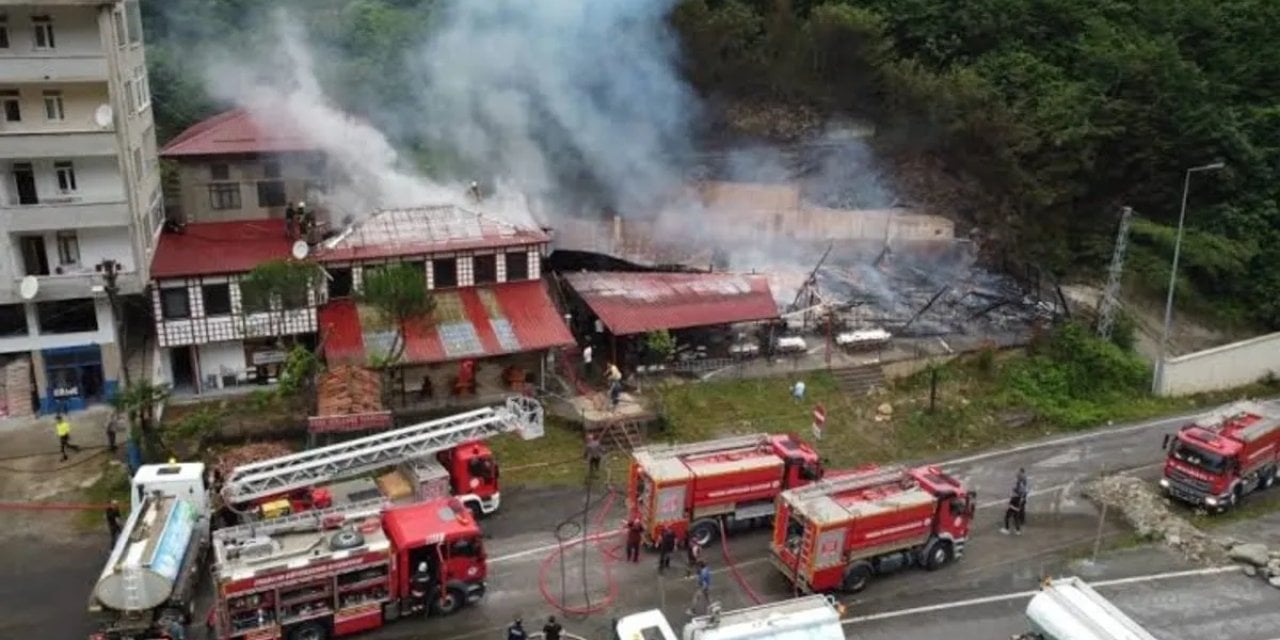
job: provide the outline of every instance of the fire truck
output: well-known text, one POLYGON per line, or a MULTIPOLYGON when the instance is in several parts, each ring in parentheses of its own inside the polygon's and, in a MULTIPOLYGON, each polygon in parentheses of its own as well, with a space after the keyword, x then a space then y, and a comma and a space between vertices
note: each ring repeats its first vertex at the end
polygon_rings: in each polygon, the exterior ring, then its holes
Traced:
POLYGON ((490 448, 482 440, 513 431, 527 441, 543 436, 543 408, 536 399, 513 395, 502 406, 492 406, 331 445, 236 467, 226 478, 220 496, 235 511, 252 518, 267 518, 361 501, 384 493, 372 479, 364 478, 337 484, 339 480, 394 466, 414 499, 423 500, 450 493, 478 517, 495 512, 500 507, 499 471, 490 448))
POLYGON ((1163 445, 1167 455, 1160 486, 1170 496, 1197 506, 1201 505, 1215 511, 1224 511, 1236 505, 1245 494, 1273 486, 1280 471, 1280 412, 1257 402, 1244 401, 1223 406, 1177 432, 1165 435, 1163 445))
POLYGON ((915 565, 933 571, 962 556, 976 505, 974 494, 935 466, 914 469, 891 467, 872 469, 827 479, 806 487, 786 491, 779 497, 770 549, 770 561, 804 592, 861 591, 874 576, 915 565))
POLYGON ((628 485, 628 504, 631 516, 643 524, 647 541, 655 543, 663 527, 672 529, 681 540, 687 535, 704 545, 716 539, 723 523, 726 530, 766 525, 773 516, 773 501, 781 491, 813 482, 822 477, 822 468, 817 452, 794 435, 755 434, 690 444, 646 446, 633 450, 628 485))
POLYGON ((486 560, 480 529, 471 511, 455 498, 443 498, 394 508, 381 499, 309 511, 219 530, 213 533, 215 602, 213 616, 214 637, 218 640, 323 640, 367 631, 403 617, 428 614, 447 615, 481 598, 485 592, 486 560))

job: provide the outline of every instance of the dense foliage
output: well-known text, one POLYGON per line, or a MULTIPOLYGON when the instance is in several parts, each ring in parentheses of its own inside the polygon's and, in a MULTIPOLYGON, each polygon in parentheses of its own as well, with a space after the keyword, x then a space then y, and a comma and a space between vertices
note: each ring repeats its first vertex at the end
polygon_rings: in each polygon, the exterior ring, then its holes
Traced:
MULTIPOLYGON (((684 43, 684 71, 696 88, 715 102, 755 102, 859 116, 876 124, 880 153, 904 173, 928 174, 902 185, 910 198, 938 201, 926 194, 947 193, 938 205, 977 225, 995 249, 1013 257, 1030 259, 1060 273, 1096 274, 1107 262, 1120 205, 1132 205, 1142 218, 1134 233, 1130 283, 1158 291, 1166 280, 1185 169, 1221 159, 1229 165, 1225 172, 1197 174, 1192 186, 1181 274, 1182 303, 1216 311, 1221 318, 1280 327, 1280 272, 1270 267, 1280 259, 1280 142, 1280 42, 1271 36, 1280 28, 1280 2, 1254 0, 679 0, 670 16, 684 43)), ((413 107, 402 55, 430 31, 430 0, 309 0, 301 14, 318 47, 339 54, 324 79, 338 101, 395 132, 393 120, 378 117, 413 107)), ((200 59, 183 55, 191 38, 235 39, 259 26, 247 0, 154 0, 145 4, 160 135, 171 135, 211 109, 192 68, 200 59)))

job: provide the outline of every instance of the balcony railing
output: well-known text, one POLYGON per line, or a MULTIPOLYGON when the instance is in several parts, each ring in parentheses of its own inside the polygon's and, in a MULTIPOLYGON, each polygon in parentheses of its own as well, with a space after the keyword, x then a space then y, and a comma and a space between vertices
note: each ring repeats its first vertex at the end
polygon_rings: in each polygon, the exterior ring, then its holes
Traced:
POLYGON ((106 82, 108 78, 108 69, 106 56, 98 54, 80 54, 68 55, 0 55, 0 78, 4 78, 7 83, 53 83, 99 81, 106 82))
POLYGON ((0 209, 7 220, 6 229, 11 232, 46 231, 60 229, 123 227, 130 225, 131 219, 127 202, 121 196, 116 198, 96 196, 60 195, 51 197, 42 197, 38 204, 19 204, 12 197, 8 203, 0 203, 0 209))
POLYGON ((12 160, 57 157, 68 158, 98 156, 112 156, 116 154, 116 142, 115 133, 109 130, 53 131, 30 132, 26 131, 8 132, 0 128, 0 159, 8 159, 12 160))

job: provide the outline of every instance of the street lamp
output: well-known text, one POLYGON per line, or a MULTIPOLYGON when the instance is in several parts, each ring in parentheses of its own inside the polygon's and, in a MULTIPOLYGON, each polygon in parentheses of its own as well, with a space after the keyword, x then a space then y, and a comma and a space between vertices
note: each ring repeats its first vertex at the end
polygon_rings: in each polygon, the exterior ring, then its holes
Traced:
POLYGON ((1198 172, 1222 170, 1225 166, 1224 162, 1215 162, 1209 164, 1193 167, 1186 170, 1184 182, 1184 187, 1172 261, 1163 326, 1153 381, 1152 394, 1157 394, 1165 371, 1165 363, 1172 317, 1172 312, 1177 272, 1180 255, 1180 248, 1183 236, 1185 218, 1192 174, 1198 172))

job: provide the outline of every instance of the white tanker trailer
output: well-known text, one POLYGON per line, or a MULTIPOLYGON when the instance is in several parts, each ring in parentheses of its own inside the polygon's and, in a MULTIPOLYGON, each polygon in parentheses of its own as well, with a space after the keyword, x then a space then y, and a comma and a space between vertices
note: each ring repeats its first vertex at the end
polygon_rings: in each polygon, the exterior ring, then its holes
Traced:
POLYGON ((822 595, 813 595, 723 613, 718 603, 712 604, 709 615, 696 617, 684 626, 682 635, 678 637, 661 611, 652 610, 626 616, 614 622, 615 640, 795 640, 845 640, 841 619, 844 609, 832 599, 822 595))
POLYGON ((104 640, 142 640, 163 637, 170 621, 176 620, 185 626, 192 619, 194 594, 208 546, 210 527, 202 464, 144 466, 134 478, 133 508, 90 597, 89 610, 99 621, 99 632, 92 637, 104 640))
POLYGON ((1078 577, 1047 580, 1042 586, 1042 591, 1033 597, 1025 611, 1031 632, 1014 636, 1011 640, 1157 640, 1153 635, 1078 577))

